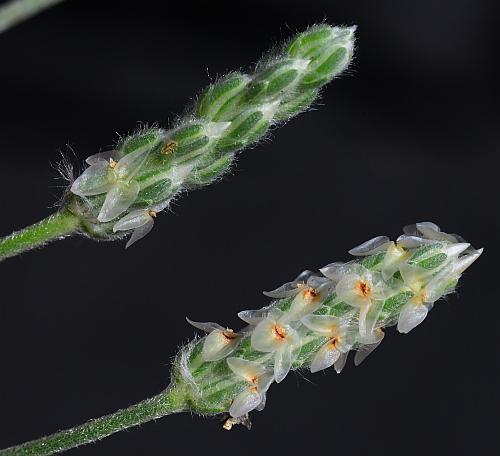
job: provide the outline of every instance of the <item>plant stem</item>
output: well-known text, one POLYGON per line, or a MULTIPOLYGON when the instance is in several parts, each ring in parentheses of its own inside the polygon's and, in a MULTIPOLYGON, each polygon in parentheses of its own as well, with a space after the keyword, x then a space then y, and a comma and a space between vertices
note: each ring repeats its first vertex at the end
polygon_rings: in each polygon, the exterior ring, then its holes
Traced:
POLYGON ((0 261, 18 255, 23 252, 42 246, 51 241, 61 239, 76 232, 79 226, 79 218, 68 211, 62 210, 35 224, 15 232, 10 235, 0 239, 0 261))
POLYGON ((151 398, 106 416, 89 421, 82 425, 16 446, 5 449, 0 451, 1 456, 13 455, 20 456, 43 456, 67 450, 102 439, 116 432, 171 414, 182 411, 186 405, 182 392, 174 387, 170 387, 163 392, 151 398))
POLYGON ((0 33, 5 31, 21 22, 26 20, 40 12, 62 1, 63 0, 12 0, 0 8, 0 33))

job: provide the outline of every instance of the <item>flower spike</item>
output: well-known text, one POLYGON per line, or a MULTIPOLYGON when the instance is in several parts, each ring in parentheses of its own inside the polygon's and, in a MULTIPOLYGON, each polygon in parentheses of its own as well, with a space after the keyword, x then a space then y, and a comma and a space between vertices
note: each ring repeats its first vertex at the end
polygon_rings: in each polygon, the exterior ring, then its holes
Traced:
POLYGON ((396 325, 399 333, 407 333, 423 321, 436 301, 454 290, 464 271, 482 254, 482 250, 472 250, 467 242, 457 235, 448 235, 429 222, 408 227, 402 241, 393 242, 383 235, 375 238, 354 249, 355 259, 345 263, 337 262, 321 268, 320 273, 305 271, 292 281, 266 294, 275 299, 263 309, 241 311, 238 315, 248 326, 233 335, 239 339, 222 340, 228 329, 214 323, 190 323, 209 334, 184 349, 182 359, 189 359, 187 365, 177 371, 194 385, 189 389, 191 409, 203 413, 230 413, 226 428, 238 423, 248 423, 248 412, 263 409, 270 384, 282 382, 291 370, 307 367, 313 373, 332 367, 338 374, 343 370, 350 352, 355 351, 354 363, 357 367, 379 346, 385 337, 385 328, 396 325))
MULTIPOLYGON (((171 129, 146 128, 122 139, 113 150, 97 153, 85 159, 89 166, 71 185, 64 203, 65 209, 78 218, 81 231, 88 237, 111 240, 130 235, 127 248, 146 235, 154 226, 155 205, 166 206, 182 192, 204 186, 216 181, 230 169, 238 152, 264 138, 272 128, 307 109, 317 97, 320 89, 341 73, 349 66, 354 50, 354 27, 333 27, 323 24, 312 27, 294 38, 258 64, 253 74, 231 73, 204 90, 190 112, 171 129)), ((281 293, 295 293, 292 285, 271 293, 276 298, 281 293)))
POLYGON ((195 339, 181 348, 173 363, 170 387, 161 394, 117 413, 90 422, 82 426, 16 447, 12 453, 28 454, 32 448, 45 448, 48 441, 58 451, 72 447, 61 445, 65 438, 73 439, 74 434, 86 438, 90 430, 110 429, 105 423, 115 423, 126 415, 128 426, 170 413, 188 411, 206 415, 224 415, 224 429, 228 430, 238 423, 250 428, 250 413, 264 409, 271 386, 284 380, 290 371, 307 368, 313 373, 331 368, 339 374, 344 368, 350 352, 354 350, 354 366, 360 365, 384 340, 386 328, 397 325, 399 332, 406 333, 422 322, 438 299, 454 290, 463 273, 484 251, 472 249, 460 236, 449 237, 427 222, 423 227, 407 229, 416 240, 424 236, 440 238, 406 244, 390 242, 374 243, 366 247, 373 253, 360 255, 346 263, 333 263, 321 269, 323 275, 308 271, 279 289, 275 299, 262 309, 245 311, 238 314, 248 325, 237 332, 212 322, 204 323, 186 320, 207 335, 195 339))

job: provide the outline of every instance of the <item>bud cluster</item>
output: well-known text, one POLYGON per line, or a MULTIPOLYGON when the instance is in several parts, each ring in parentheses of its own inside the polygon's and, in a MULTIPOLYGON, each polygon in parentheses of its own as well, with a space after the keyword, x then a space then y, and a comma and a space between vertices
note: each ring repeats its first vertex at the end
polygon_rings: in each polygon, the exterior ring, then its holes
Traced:
POLYGON ((269 306, 256 310, 241 311, 238 315, 248 326, 237 332, 214 323, 200 323, 187 320, 194 326, 208 334, 182 348, 174 363, 173 384, 184 386, 190 410, 203 414, 229 413, 228 429, 235 423, 248 423, 248 413, 253 410, 262 410, 266 402, 266 393, 273 382, 279 383, 294 369, 309 368, 311 372, 316 372, 333 366, 338 373, 342 371, 350 351, 355 351, 354 362, 357 366, 383 341, 385 328, 395 325, 400 333, 408 333, 424 320, 436 301, 454 290, 462 274, 482 253, 482 249, 476 250, 459 236, 442 232, 436 224, 423 222, 403 228, 405 232, 394 242, 385 236, 378 236, 349 251, 356 258, 346 263, 336 262, 321 268, 319 272, 305 271, 292 281, 265 295, 275 299, 269 306))
POLYGON ((191 113, 184 117, 174 129, 151 128, 140 131, 123 139, 114 150, 94 155, 85 160, 90 166, 72 183, 65 202, 66 207, 81 220, 81 229, 85 234, 98 239, 113 239, 132 234, 127 246, 138 240, 150 231, 157 213, 168 207, 179 192, 209 184, 222 176, 231 166, 236 152, 262 139, 273 125, 289 119, 309 107, 317 96, 320 88, 346 69, 352 59, 355 27, 334 27, 319 24, 300 34, 283 46, 279 52, 268 56, 258 63, 253 74, 231 73, 206 89, 200 96, 191 113))

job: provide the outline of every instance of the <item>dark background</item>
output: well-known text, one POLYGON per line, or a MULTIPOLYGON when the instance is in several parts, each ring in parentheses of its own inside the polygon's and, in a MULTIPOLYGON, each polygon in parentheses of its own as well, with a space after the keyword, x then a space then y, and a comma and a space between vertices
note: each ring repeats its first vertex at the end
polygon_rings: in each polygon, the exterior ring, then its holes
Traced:
POLYGON ((329 85, 316 108, 275 131, 271 140, 241 154, 235 172, 216 185, 184 196, 171 213, 161 214, 151 235, 126 252, 123 243, 100 244, 76 237, 0 264, 0 351, 0 446, 5 447, 84 422, 160 392, 168 384, 169 362, 179 344, 194 334, 183 317, 238 326, 236 311, 265 305, 269 301, 259 293, 292 279, 301 270, 348 258, 346 250, 379 233, 396 237, 404 224, 431 219, 448 232, 457 232, 486 253, 463 277, 458 294, 438 304, 423 325, 405 337, 391 330, 382 346, 358 369, 350 361, 343 373, 293 374, 270 390, 266 411, 253 414, 253 430, 222 431, 219 421, 182 414, 150 423, 72 452, 76 455, 197 454, 295 454, 299 452, 345 454, 494 454, 498 433, 498 376, 499 300, 497 239, 499 235, 499 58, 498 21, 500 10, 497 1, 341 1, 163 2, 73 1, 60 5, 0 36, 1 136, 0 231, 3 235, 47 216, 61 191, 53 165, 73 148, 78 161, 113 144, 118 134, 132 131, 139 121, 168 125, 190 100, 217 75, 254 63, 269 46, 318 21, 359 26, 356 57, 348 74, 329 85))

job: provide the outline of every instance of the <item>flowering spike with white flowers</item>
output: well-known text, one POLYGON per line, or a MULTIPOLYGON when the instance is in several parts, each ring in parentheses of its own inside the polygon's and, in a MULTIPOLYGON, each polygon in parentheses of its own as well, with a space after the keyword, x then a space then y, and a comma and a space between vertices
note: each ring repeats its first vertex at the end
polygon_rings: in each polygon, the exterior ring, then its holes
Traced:
POLYGON ((266 136, 271 128, 309 108, 318 95, 320 89, 347 68, 353 55, 355 27, 334 27, 324 24, 314 26, 296 36, 260 61, 252 74, 234 72, 220 79, 203 91, 191 110, 169 130, 161 128, 144 128, 122 139, 113 150, 95 154, 87 158, 88 168, 69 185, 59 212, 39 225, 33 226, 0 240, 0 260, 72 233, 79 233, 97 240, 113 240, 130 236, 127 247, 138 241, 152 229, 156 215, 168 207, 175 198, 184 191, 207 185, 217 180, 231 168, 237 152, 254 144, 266 136), (53 231, 52 237, 47 235, 49 229, 53 231))
POLYGON ((249 426, 249 412, 263 410, 272 384, 282 382, 291 370, 307 368, 313 373, 333 367, 337 373, 341 372, 351 351, 355 351, 354 364, 358 365, 382 343, 385 328, 395 325, 400 333, 407 333, 422 322, 436 301, 454 290, 462 274, 482 253, 482 249, 476 250, 459 236, 444 233, 433 223, 420 223, 405 229, 405 233, 393 243, 384 237, 377 237, 351 250, 355 255, 354 259, 345 263, 338 262, 327 265, 318 272, 306 271, 290 282, 267 294, 275 299, 263 309, 242 311, 238 315, 248 325, 238 332, 215 323, 188 322, 207 334, 183 346, 174 360, 170 387, 158 396, 109 416, 91 421, 77 428, 2 451, 0 455, 15 454, 49 454, 76 446, 136 424, 175 412, 190 411, 205 415, 226 414, 225 430, 238 423, 249 426))

